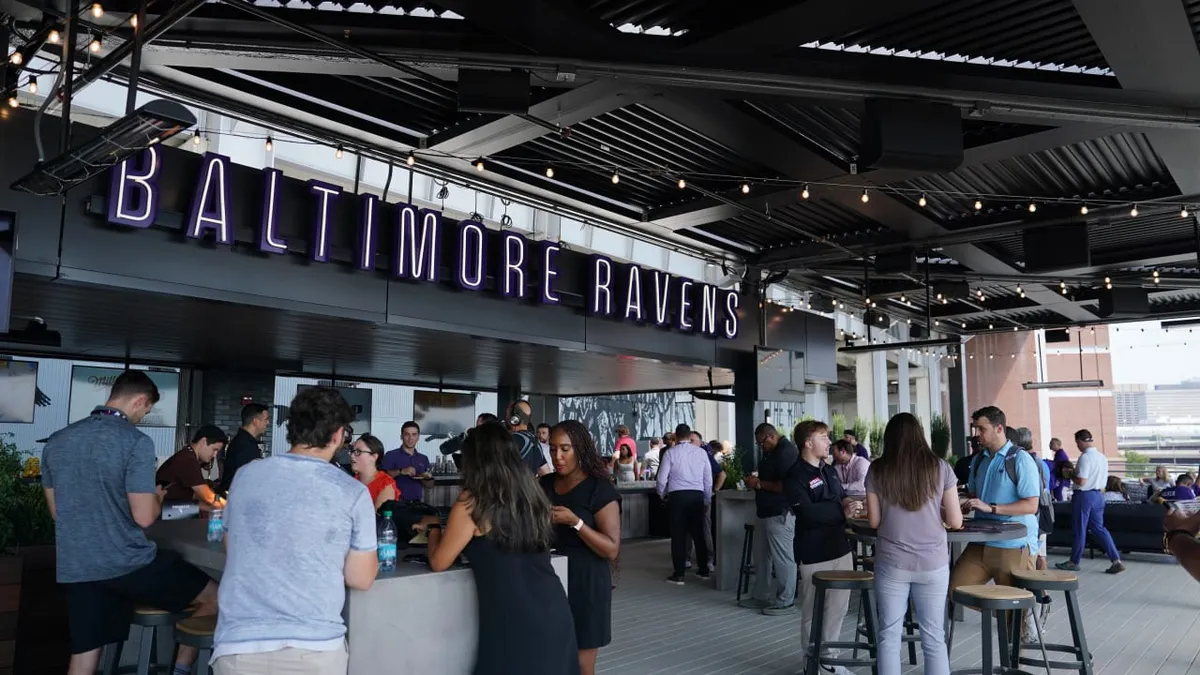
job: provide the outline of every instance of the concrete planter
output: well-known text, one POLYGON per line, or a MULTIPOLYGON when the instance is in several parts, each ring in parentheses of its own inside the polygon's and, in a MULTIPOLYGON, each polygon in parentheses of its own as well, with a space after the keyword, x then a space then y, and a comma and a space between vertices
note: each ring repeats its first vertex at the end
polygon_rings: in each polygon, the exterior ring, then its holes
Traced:
POLYGON ((13 675, 15 664, 15 651, 18 627, 18 621, 23 571, 22 559, 18 556, 0 555, 0 675, 13 675))

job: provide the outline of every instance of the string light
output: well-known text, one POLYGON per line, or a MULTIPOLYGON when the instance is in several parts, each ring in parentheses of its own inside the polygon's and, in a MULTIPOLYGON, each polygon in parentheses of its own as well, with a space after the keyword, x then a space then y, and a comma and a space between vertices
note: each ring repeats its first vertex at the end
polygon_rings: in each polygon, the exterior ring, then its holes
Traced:
POLYGON ((1181 218, 1187 218, 1189 214, 1187 209, 1186 206, 1181 208, 1180 215, 1181 218))
POLYGON ((1022 287, 1019 284, 1016 288, 1016 292, 1017 292, 1020 298, 1024 298, 1025 294, 1022 287))
POLYGON ((1129 215, 1132 217, 1136 217, 1139 215, 1139 211, 1136 203, 1131 207, 1129 215))
POLYGON ((28 90, 30 94, 36 94, 38 91, 38 83, 36 77, 31 77, 28 86, 28 90))
POLYGON ((273 140, 271 136, 267 136, 265 143, 265 149, 268 153, 273 151, 273 140))
POLYGON ((344 156, 344 148, 340 143, 335 150, 335 158, 340 159, 344 156))
POLYGON ((553 167, 548 166, 545 170, 545 176, 548 178, 553 178, 554 176, 554 171, 553 167))
POLYGON ((682 178, 680 178, 677 184, 679 189, 686 189, 687 185, 686 180, 682 178))
POLYGON ((134 14, 130 16, 130 26, 136 29, 138 27, 137 16, 138 15, 134 14))
POLYGON ((406 164, 411 167, 416 164, 416 156, 414 152, 410 151, 406 158, 406 164))
POLYGON ((994 329, 994 324, 990 323, 988 325, 988 329, 990 330, 994 329))
POLYGON ((899 301, 903 303, 906 302, 906 296, 903 294, 901 294, 899 298, 899 301))
POLYGON ((1086 215, 1090 212, 1086 204, 1083 204, 1080 209, 1081 216, 1082 215, 1086 215))
POLYGON ((1036 203, 1031 202, 1028 206, 1028 212, 1033 213, 1037 211, 1037 207, 1036 203))
POLYGON ((96 53, 100 51, 101 47, 101 39, 98 37, 94 37, 89 44, 89 49, 92 53, 96 53))
POLYGON ((201 135, 197 132, 192 138, 192 144, 196 146, 199 146, 201 142, 201 135))
POLYGON ((867 189, 864 189, 860 198, 863 204, 869 203, 870 199, 869 193, 867 189))
POLYGON ((9 59, 10 63, 14 65, 20 66, 23 62, 23 54, 19 51, 14 51, 11 55, 9 59))
POLYGON ((100 18, 104 15, 104 10, 101 4, 97 2, 92 4, 90 10, 93 17, 96 18, 100 18))
POLYGON ((615 169, 611 178, 611 183, 615 185, 620 183, 620 176, 618 172, 615 169))
POLYGON ((19 99, 15 95, 8 98, 7 102, 10 107, 15 108, 19 107, 20 105, 19 99))
POLYGON ((484 159, 479 158, 474 161, 474 166, 478 172, 483 172, 485 169, 484 159))
POLYGON ((918 205, 921 207, 925 207, 927 204, 926 194, 922 193, 918 201, 918 205))
POLYGON ((810 198, 810 193, 808 184, 805 184, 801 192, 801 197, 806 200, 810 198))
POLYGON ((741 190, 743 194, 748 194, 750 191, 750 187, 749 183, 743 183, 741 186, 741 190))
POLYGON ((974 203, 974 208, 977 212, 978 211, 982 210, 983 206, 983 205, 982 201, 977 199, 974 203))
POLYGON ((1113 289, 1112 288, 1111 278, 1106 276, 1104 279, 1105 288, 1109 290, 1113 289))
POLYGON ((47 40, 52 44, 59 44, 61 40, 61 36, 58 30, 51 30, 48 35, 47 40))

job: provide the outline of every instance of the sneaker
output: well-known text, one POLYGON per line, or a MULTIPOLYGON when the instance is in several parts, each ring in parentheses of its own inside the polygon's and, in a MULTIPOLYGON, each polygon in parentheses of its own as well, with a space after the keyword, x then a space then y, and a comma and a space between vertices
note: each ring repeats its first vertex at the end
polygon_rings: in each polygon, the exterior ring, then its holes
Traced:
POLYGON ((707 571, 699 571, 695 574, 697 578, 702 580, 707 581, 711 579, 711 574, 707 571))
POLYGON ((692 562, 689 560, 685 562, 685 569, 690 569, 692 566, 692 562))
POLYGON ((1107 574, 1118 574, 1125 571, 1126 568, 1121 561, 1115 561, 1106 571, 1107 574))
POLYGON ((1079 565, 1075 563, 1068 560, 1056 564, 1055 567, 1057 569, 1067 571, 1079 571, 1080 569, 1079 565))
POLYGON ((844 666, 837 665, 835 666, 822 666, 820 671, 833 675, 856 675, 844 666))
POLYGON ((761 611, 762 614, 769 616, 780 616, 794 614, 797 612, 794 604, 793 605, 781 606, 772 606, 764 607, 761 611))
POLYGON ((666 579, 667 582, 673 584, 682 586, 685 582, 683 575, 677 575, 673 574, 666 579))
POLYGON ((738 606, 743 608, 759 610, 772 606, 770 601, 755 599, 757 598, 744 598, 738 602, 738 606))

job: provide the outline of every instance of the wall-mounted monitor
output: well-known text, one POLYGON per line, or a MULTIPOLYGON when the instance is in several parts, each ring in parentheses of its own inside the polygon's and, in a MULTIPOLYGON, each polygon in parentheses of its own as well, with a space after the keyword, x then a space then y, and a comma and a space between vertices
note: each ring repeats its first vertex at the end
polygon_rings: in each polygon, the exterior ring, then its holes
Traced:
MULTIPOLYGON (((372 415, 373 391, 369 388, 334 386, 333 388, 346 400, 355 413, 355 419, 352 424, 354 435, 358 436, 371 433, 371 419, 372 415)), ((297 386, 297 393, 314 386, 303 384, 297 386)))
POLYGON ((805 402, 805 372, 804 357, 801 352, 756 347, 758 391, 758 400, 776 402, 805 402))
POLYGON ((452 436, 461 433, 474 426, 476 417, 475 406, 475 394, 462 394, 417 390, 414 394, 413 419, 421 428, 422 436, 452 436))
MULTIPOLYGON (((113 383, 124 372, 123 368, 84 366, 77 365, 72 367, 68 422, 73 423, 88 416, 97 407, 106 405, 113 383)), ((179 372, 170 370, 144 370, 158 388, 160 398, 149 413, 140 421, 139 426, 158 427, 176 427, 179 402, 179 372)))
POLYGON ((32 361, 0 360, 0 423, 33 423, 37 390, 38 363, 32 361))

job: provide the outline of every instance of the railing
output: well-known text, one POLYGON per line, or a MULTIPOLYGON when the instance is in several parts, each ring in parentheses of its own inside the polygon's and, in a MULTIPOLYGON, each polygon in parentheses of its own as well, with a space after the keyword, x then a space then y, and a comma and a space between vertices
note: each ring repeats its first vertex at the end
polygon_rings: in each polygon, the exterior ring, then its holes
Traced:
POLYGON ((1152 478, 1155 474, 1158 467, 1165 467, 1172 480, 1180 474, 1188 472, 1195 474, 1200 470, 1200 466, 1193 464, 1130 463, 1114 457, 1110 462, 1110 472, 1116 475, 1121 475, 1127 478, 1152 478))

